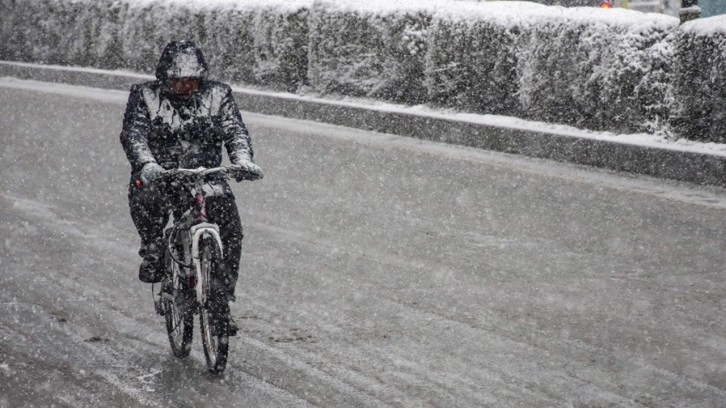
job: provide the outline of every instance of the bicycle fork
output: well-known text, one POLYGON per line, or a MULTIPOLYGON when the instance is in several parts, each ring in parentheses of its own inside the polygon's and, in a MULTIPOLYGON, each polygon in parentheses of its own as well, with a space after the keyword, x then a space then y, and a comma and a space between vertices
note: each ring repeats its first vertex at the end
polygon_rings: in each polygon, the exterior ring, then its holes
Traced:
POLYGON ((219 232, 219 227, 215 224, 207 223, 203 222, 192 226, 190 230, 190 235, 192 239, 191 251, 192 261, 194 268, 194 275, 196 279, 194 283, 195 291, 198 303, 203 307, 207 304, 208 298, 208 290, 205 290, 205 286, 210 288, 211 282, 206 281, 212 279, 212 277, 203 276, 201 265, 201 248, 200 243, 205 235, 212 237, 216 242, 221 252, 222 260, 224 257, 223 252, 224 250, 219 232))

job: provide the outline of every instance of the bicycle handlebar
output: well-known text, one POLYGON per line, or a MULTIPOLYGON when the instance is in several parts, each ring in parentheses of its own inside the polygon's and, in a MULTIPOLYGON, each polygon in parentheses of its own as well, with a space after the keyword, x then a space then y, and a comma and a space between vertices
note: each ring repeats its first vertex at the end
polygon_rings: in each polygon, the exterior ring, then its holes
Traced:
POLYGON ((161 177, 172 177, 178 174, 185 175, 195 175, 201 177, 203 177, 211 174, 220 173, 225 177, 229 177, 229 172, 230 168, 226 166, 221 167, 207 168, 201 167, 194 169, 181 168, 166 170, 161 173, 161 177))
MULTIPOLYGON (((201 178, 213 174, 220 174, 226 179, 236 176, 238 176, 239 181, 246 180, 256 180, 261 178, 260 174, 243 170, 233 165, 231 166, 223 166, 210 168, 200 167, 193 169, 181 168, 165 170, 161 173, 159 179, 174 177, 178 175, 195 176, 201 178)), ((143 184, 140 180, 136 180, 135 184, 137 188, 142 188, 143 184)))

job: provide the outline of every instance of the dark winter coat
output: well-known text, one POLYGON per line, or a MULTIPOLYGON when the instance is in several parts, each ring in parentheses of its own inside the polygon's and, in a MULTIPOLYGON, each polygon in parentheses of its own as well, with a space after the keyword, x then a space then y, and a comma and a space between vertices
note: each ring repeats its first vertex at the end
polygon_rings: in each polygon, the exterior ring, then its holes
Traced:
POLYGON ((220 165, 222 160, 222 145, 226 148, 231 162, 235 164, 252 160, 253 154, 249 135, 233 97, 230 87, 219 82, 207 80, 207 66, 199 49, 192 42, 184 41, 171 44, 164 50, 156 72, 157 80, 132 86, 125 114, 120 140, 131 166, 132 182, 146 163, 155 162, 167 169, 178 168, 215 167, 220 165), (198 91, 186 100, 176 98, 167 91, 165 84, 169 78, 194 77, 202 80, 198 91))

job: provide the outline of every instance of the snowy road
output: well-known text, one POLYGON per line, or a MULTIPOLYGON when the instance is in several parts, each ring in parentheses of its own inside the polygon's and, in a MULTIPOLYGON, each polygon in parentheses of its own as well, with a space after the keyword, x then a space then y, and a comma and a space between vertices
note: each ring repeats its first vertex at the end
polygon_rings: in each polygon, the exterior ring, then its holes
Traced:
POLYGON ((254 406, 553 407, 726 407, 726 191, 626 176, 560 164, 312 123, 250 114, 245 115, 265 180, 234 185, 246 235, 235 314, 244 331, 231 345, 231 360, 224 379, 207 376, 198 336, 190 358, 182 362, 171 356, 161 318, 154 315, 149 288, 137 280, 137 238, 125 204, 128 166, 118 141, 126 93, 0 78, 0 214, 0 406, 135 407, 254 406))

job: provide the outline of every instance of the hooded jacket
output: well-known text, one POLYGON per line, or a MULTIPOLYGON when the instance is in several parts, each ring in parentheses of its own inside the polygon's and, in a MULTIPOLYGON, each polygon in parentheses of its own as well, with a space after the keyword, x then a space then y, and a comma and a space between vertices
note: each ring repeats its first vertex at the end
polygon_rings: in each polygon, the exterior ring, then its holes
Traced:
POLYGON ((222 164, 222 146, 226 147, 231 163, 236 164, 254 160, 250 137, 228 85, 207 79, 208 67, 201 52, 192 41, 171 42, 163 52, 156 70, 156 80, 138 84, 132 86, 124 117, 120 141, 131 165, 132 183, 145 164, 155 162, 167 169, 178 168, 215 167, 222 164), (166 84, 168 79, 190 77, 200 79, 199 89, 187 99, 176 98, 168 91, 166 84))

